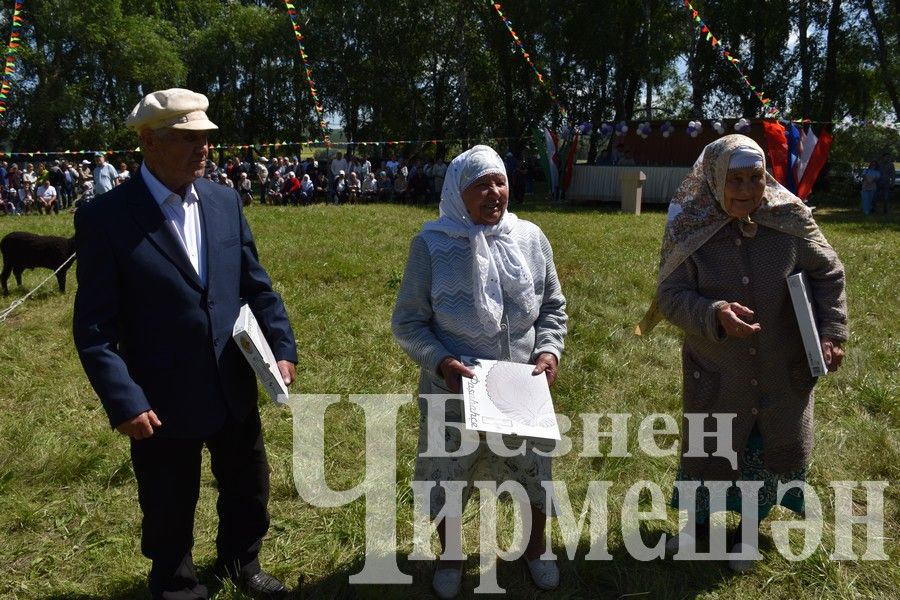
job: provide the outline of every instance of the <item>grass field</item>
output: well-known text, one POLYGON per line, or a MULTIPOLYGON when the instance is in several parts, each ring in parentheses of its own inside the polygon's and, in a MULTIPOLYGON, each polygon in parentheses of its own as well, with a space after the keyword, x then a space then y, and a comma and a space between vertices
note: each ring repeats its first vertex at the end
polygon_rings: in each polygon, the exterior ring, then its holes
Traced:
MULTIPOLYGON (((900 440, 900 332, 900 274, 900 217, 863 217, 848 209, 821 209, 817 219, 844 262, 848 276, 852 335, 843 369, 820 382, 817 391, 816 450, 808 478, 821 498, 826 521, 822 545, 805 561, 793 563, 780 556, 769 537, 762 538, 765 559, 751 574, 733 577, 723 563, 639 562, 625 552, 618 516, 626 488, 642 478, 657 483, 668 496, 677 458, 648 458, 636 450, 637 421, 654 412, 680 413, 680 333, 667 324, 642 341, 630 333, 651 296, 665 214, 653 211, 636 218, 605 209, 528 206, 517 214, 539 224, 552 242, 570 316, 570 330, 555 396, 558 411, 573 417, 572 437, 580 447, 580 412, 628 412, 634 414, 630 427, 632 458, 580 458, 575 452, 554 461, 554 478, 565 480, 577 511, 590 480, 611 480, 608 548, 614 561, 585 561, 587 531, 577 560, 569 561, 557 535, 555 548, 561 559, 562 587, 554 594, 538 594, 520 561, 499 566, 499 582, 510 598, 891 598, 900 590, 900 440), (833 494, 828 482, 839 480, 886 480, 884 541, 889 561, 831 562, 834 534, 833 494)), ((148 565, 139 552, 139 512, 126 439, 109 430, 106 418, 81 369, 70 336, 75 280, 72 270, 69 293, 61 297, 54 284, 44 287, 0 327, 0 598, 143 598, 148 565)), ((390 335, 390 316, 411 237, 436 209, 378 205, 358 206, 252 207, 246 211, 263 260, 286 303, 301 348, 296 393, 414 393, 418 371, 390 335)), ((408 490, 415 450, 417 413, 413 403, 402 409, 398 426, 398 538, 401 569, 415 577, 413 586, 349 586, 346 578, 360 569, 364 551, 363 500, 338 509, 314 509, 300 499, 293 485, 291 413, 261 401, 272 473, 272 525, 261 555, 265 567, 298 590, 297 598, 430 597, 430 564, 405 560, 411 549, 411 501, 408 490)), ((328 481, 333 488, 347 488, 361 481, 365 460, 361 411, 347 404, 331 409, 327 431, 328 481)), ((206 576, 214 557, 215 487, 206 462, 196 525, 195 560, 206 576)), ((67 235, 72 231, 71 214, 57 216, 0 218, 0 236, 16 229, 67 235)), ((462 595, 470 594, 478 582, 476 502, 471 502, 463 549, 470 553, 462 595)), ((677 514, 670 509, 668 523, 647 523, 642 533, 649 544, 677 528, 677 514)), ((9 301, 33 287, 50 272, 26 272, 23 289, 13 286, 9 301)), ((213 583, 219 599, 240 597, 231 587, 213 583)), ((855 552, 864 551, 863 528, 855 527, 855 552)), ((768 520, 797 518, 778 508, 768 520)))

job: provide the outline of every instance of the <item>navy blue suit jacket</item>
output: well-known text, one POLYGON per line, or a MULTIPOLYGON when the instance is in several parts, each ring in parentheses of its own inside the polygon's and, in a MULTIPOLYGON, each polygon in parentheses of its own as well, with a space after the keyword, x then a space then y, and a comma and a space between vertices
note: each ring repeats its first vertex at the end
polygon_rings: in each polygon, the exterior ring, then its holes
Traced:
POLYGON ((140 174, 78 209, 75 216, 78 288, 75 299, 73 326, 75 344, 84 369, 114 427, 151 408, 163 423, 155 432, 163 437, 206 438, 220 428, 228 414, 240 421, 256 410, 257 392, 255 376, 232 338, 232 329, 242 303, 249 303, 277 360, 297 361, 295 340, 282 299, 272 288, 270 279, 262 267, 236 191, 200 178, 194 182, 201 214, 202 250, 206 254, 207 281, 204 287, 140 174))

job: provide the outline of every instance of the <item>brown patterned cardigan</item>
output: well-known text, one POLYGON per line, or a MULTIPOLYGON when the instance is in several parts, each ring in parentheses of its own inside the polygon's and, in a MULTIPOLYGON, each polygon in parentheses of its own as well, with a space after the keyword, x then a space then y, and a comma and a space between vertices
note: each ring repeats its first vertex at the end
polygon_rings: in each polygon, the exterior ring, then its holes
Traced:
MULTIPOLYGON (((816 382, 810 373, 785 278, 801 270, 808 273, 820 335, 846 342, 848 335, 844 268, 833 249, 761 225, 755 237, 743 237, 735 221, 722 228, 657 287, 659 307, 668 320, 685 331, 683 350, 683 412, 734 413, 732 447, 738 458, 738 470, 733 470, 726 458, 712 457, 691 458, 682 456, 681 465, 688 476, 712 480, 737 479, 743 452, 755 423, 763 437, 765 466, 782 475, 808 465, 813 445, 813 388, 816 382), (716 321, 716 310, 724 302, 737 302, 752 309, 762 331, 748 338, 727 338, 716 321)), ((688 434, 687 421, 683 420, 682 455, 687 451, 688 434)), ((715 420, 708 416, 703 429, 710 432, 716 428, 715 420)), ((705 439, 707 454, 715 449, 715 439, 705 439)))

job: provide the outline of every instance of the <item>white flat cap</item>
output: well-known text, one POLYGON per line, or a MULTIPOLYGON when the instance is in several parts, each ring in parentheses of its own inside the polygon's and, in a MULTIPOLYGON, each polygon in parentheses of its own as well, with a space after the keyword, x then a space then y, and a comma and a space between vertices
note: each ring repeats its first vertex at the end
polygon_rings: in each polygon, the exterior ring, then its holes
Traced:
POLYGON ((205 112, 209 104, 207 96, 186 89, 178 88, 172 88, 167 90, 155 91, 145 96, 134 108, 126 119, 126 125, 139 132, 144 129, 157 129, 167 127, 176 129, 193 130, 214 130, 219 128, 209 120, 205 112))

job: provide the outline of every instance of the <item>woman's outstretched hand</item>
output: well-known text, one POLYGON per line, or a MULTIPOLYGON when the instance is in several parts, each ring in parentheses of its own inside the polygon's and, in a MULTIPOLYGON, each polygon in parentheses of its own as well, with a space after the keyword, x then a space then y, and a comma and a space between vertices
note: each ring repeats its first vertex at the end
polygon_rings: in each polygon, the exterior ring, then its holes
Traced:
POLYGON ((757 333, 762 330, 760 324, 756 323, 749 323, 741 317, 746 317, 750 319, 754 318, 754 312, 750 309, 736 302, 731 302, 725 304, 718 308, 716 316, 718 323, 729 337, 745 338, 757 333))

